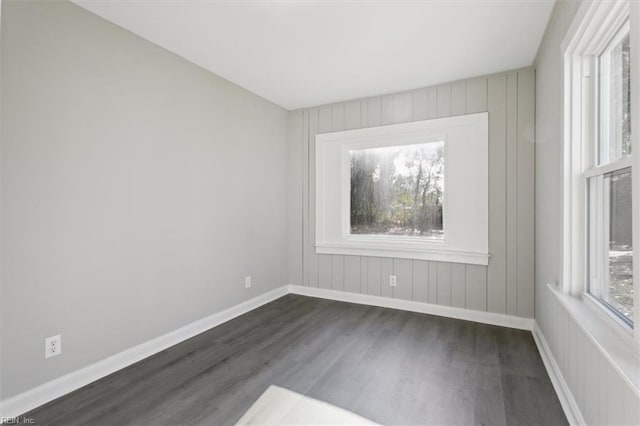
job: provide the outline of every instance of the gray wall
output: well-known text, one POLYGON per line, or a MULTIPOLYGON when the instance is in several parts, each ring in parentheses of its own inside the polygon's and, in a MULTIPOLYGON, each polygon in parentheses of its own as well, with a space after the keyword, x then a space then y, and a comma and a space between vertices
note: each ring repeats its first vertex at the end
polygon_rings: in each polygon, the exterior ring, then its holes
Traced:
POLYGON ((546 284, 562 280, 562 120, 561 97, 563 80, 561 43, 580 4, 576 1, 560 1, 548 29, 540 51, 536 74, 536 176, 535 235, 536 241, 535 262, 535 318, 545 337, 568 385, 588 424, 640 424, 640 400, 576 321, 566 310, 546 284))
POLYGON ((533 239, 534 149, 534 69, 524 69, 407 92, 294 111, 289 114, 289 283, 426 302, 532 318, 534 313, 533 239), (384 258, 334 255, 316 255, 314 247, 315 194, 314 170, 315 134, 450 116, 489 111, 489 250, 492 256, 488 267, 453 263, 384 258), (397 274, 397 288, 388 286, 388 275, 397 274))
POLYGON ((286 111, 72 4, 60 2, 4 2, 2 6, 3 91, 2 176, 2 227, 4 250, 2 317, 2 368, 5 399, 21 392, 287 283, 286 168, 286 111), (43 354, 44 337, 62 333, 63 355, 45 361, 43 354), (244 290, 244 275, 253 275, 253 288, 244 290))

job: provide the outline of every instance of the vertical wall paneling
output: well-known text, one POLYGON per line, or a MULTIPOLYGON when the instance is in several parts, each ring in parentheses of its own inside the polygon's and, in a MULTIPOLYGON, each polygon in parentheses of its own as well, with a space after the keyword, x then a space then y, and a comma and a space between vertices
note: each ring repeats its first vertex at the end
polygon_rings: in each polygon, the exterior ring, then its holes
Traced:
MULTIPOLYGON (((331 289, 331 255, 318 255, 318 286, 322 288, 331 289)), ((318 133, 325 133, 333 130, 333 108, 330 106, 323 106, 318 109, 318 133)), ((309 246, 310 250, 315 251, 313 245, 315 241, 310 241, 309 246)), ((315 227, 315 222, 310 221, 307 227, 315 227)), ((315 164, 315 152, 314 155, 309 157, 309 161, 313 161, 315 164)), ((314 194, 315 199, 315 192, 314 188, 309 188, 309 192, 314 194)))
POLYGON ((381 277, 381 259, 377 257, 366 257, 362 258, 366 261, 367 269, 366 294, 381 296, 381 286, 382 282, 381 277))
POLYGON ((364 102, 358 101, 353 101, 345 104, 345 130, 356 129, 361 128, 362 113, 362 109, 361 104, 364 102))
MULTIPOLYGON (((315 205, 316 204, 315 193, 315 137, 318 132, 319 124, 319 110, 316 108, 309 110, 309 156, 310 160, 309 169, 309 191, 310 195, 309 200, 309 223, 315 224, 315 214, 316 210, 315 205)), ((315 238, 315 226, 309 226, 309 233, 310 240, 309 251, 309 270, 308 285, 314 287, 318 287, 318 256, 315 252, 314 246, 315 238)))
POLYGON ((506 176, 506 144, 507 110, 506 98, 507 86, 507 79, 505 75, 500 75, 489 78, 488 83, 489 139, 489 251, 491 255, 490 263, 487 269, 487 311, 506 314, 506 187, 507 183, 506 176))
POLYGON ((572 321, 573 326, 576 331, 576 341, 570 349, 576 353, 575 378, 574 388, 575 390, 574 395, 579 406, 584 408, 585 399, 584 395, 585 393, 586 379, 584 374, 580 374, 587 368, 587 355, 583 349, 587 344, 587 338, 579 327, 572 321))
POLYGON ((609 362, 605 360, 606 370, 606 379, 605 386, 608 390, 605 392, 607 411, 608 415, 607 424, 616 425, 621 425, 625 424, 624 417, 624 392, 625 384, 620 376, 616 374, 609 362))
POLYGON ((530 160, 535 158, 535 130, 534 103, 529 100, 535 98, 535 77, 533 68, 518 72, 518 86, 517 91, 518 119, 517 126, 518 130, 517 143, 518 147, 517 204, 516 218, 517 222, 517 267, 517 315, 525 317, 533 318, 534 314, 532 301, 534 297, 534 265, 531 261, 534 257, 534 198, 525 194, 534 194, 534 162, 530 160))
POLYGON ((437 304, 451 306, 451 263, 447 262, 438 262, 437 265, 437 274, 436 272, 437 287, 436 291, 437 297, 437 304))
POLYGON ((457 82, 452 85, 451 94, 451 115, 455 116, 462 115, 466 113, 466 82, 457 82))
POLYGON ((394 123, 395 114, 394 113, 394 102, 393 95, 388 95, 381 98, 381 104, 382 124, 385 125, 394 123))
POLYGON ((602 355, 601 353, 598 353, 598 369, 599 373, 598 378, 598 394, 597 401, 600 406, 599 413, 598 424, 603 425, 609 425, 608 418, 611 414, 607 406, 607 397, 608 389, 606 385, 609 372, 608 363, 602 355))
MULTIPOLYGON (((361 278, 360 261, 360 256, 344 256, 344 287, 345 291, 357 293, 361 292, 360 282, 361 278)), ((344 124, 345 130, 356 129, 361 128, 362 112, 361 101, 352 101, 345 104, 345 120, 344 124)))
POLYGON ((313 190, 310 186, 309 182, 310 176, 309 166, 312 160, 309 149, 309 127, 308 123, 309 111, 304 111, 302 116, 303 124, 302 140, 303 142, 303 152, 302 154, 304 161, 302 169, 302 182, 304 190, 302 204, 302 211, 304 223, 303 232, 303 244, 302 248, 303 266, 303 281, 304 285, 309 286, 309 258, 310 254, 314 253, 312 241, 309 234, 314 222, 311 221, 309 201, 313 194, 313 190))
POLYGON ((413 121, 417 121, 426 120, 428 117, 428 104, 429 100, 428 93, 428 89, 418 89, 413 92, 413 121))
MULTIPOLYGON (((290 237, 291 245, 300 239, 303 247, 298 261, 303 270, 295 272, 295 251, 290 247, 291 259, 290 276, 293 283, 301 279, 304 285, 377 295, 528 317, 533 316, 533 155, 534 73, 532 69, 516 71, 410 91, 312 108, 290 114, 290 119, 300 123, 290 124, 290 137, 298 139, 290 142, 291 153, 290 158, 301 157, 303 165, 290 168, 291 180, 301 181, 302 193, 298 197, 302 203, 295 213, 303 217, 302 228, 296 241, 295 231, 290 237), (315 134, 457 115, 489 111, 489 250, 491 254, 489 266, 456 264, 444 262, 338 255, 316 255, 314 247, 315 233, 315 134), (397 276, 397 287, 388 286, 391 273, 397 276)), ((295 209, 296 198, 292 196, 290 208, 295 209)))
POLYGON ((369 117, 368 108, 369 104, 368 100, 362 100, 360 103, 360 112, 361 116, 360 123, 360 127, 369 127, 369 117))
POLYGON ((336 104, 332 106, 332 131, 340 131, 344 130, 345 112, 344 104, 336 104))
POLYGON ((437 268, 438 262, 429 261, 428 272, 428 302, 433 304, 437 304, 437 268))
POLYGON ((368 126, 371 127, 378 126, 382 125, 382 105, 381 98, 374 98, 367 101, 368 108, 368 126))
POLYGON ((384 297, 392 297, 392 289, 389 283, 389 276, 393 274, 393 260, 389 258, 380 258, 380 295, 384 297))
POLYGON ((428 302, 428 286, 429 262, 422 260, 413 260, 413 300, 424 302, 428 302))
POLYGON ((466 265, 466 308, 474 310, 487 311, 487 268, 479 265, 466 265))
POLYGON ((413 261, 406 259, 393 259, 394 267, 393 265, 394 274, 396 275, 397 283, 396 287, 392 289, 393 297, 398 299, 413 300, 413 261))
POLYGON ((437 88, 437 110, 436 115, 438 118, 451 116, 451 96, 452 90, 451 85, 446 85, 437 88))
POLYGON ((332 259, 332 255, 322 254, 318 256, 318 279, 320 288, 331 289, 332 259))
POLYGON ((451 304, 452 306, 464 308, 466 305, 466 265, 458 263, 453 263, 451 267, 451 304))
POLYGON ((571 389, 575 389, 576 383, 576 376, 577 358, 578 354, 575 348, 578 337, 578 331, 571 320, 568 319, 567 324, 566 358, 566 366, 567 368, 565 376, 565 380, 571 389))
POLYGON ((598 397, 600 388, 598 383, 599 373, 599 366, 598 359, 599 355, 598 351, 592 348, 586 347, 586 365, 587 369, 590 373, 585 376, 585 401, 590 401, 591 403, 583 405, 583 415, 589 424, 595 424, 599 423, 599 410, 598 397))
POLYGON ((432 119, 437 118, 438 93, 437 88, 428 88, 428 119, 432 119))
POLYGON ((324 106, 319 108, 319 124, 318 133, 324 133, 331 132, 333 128, 333 109, 329 106, 324 106))
POLYGON ((360 101, 353 101, 345 104, 344 121, 344 129, 349 130, 356 129, 360 127, 361 115, 361 110, 360 101))
POLYGON ((399 123, 408 122, 413 120, 413 92, 404 92, 394 95, 393 96, 393 105, 394 123, 399 123))
POLYGON ((368 292, 367 284, 369 279, 368 276, 368 267, 367 258, 365 257, 360 257, 360 293, 365 294, 369 293, 368 292))
POLYGON ((626 383, 624 389, 623 400, 624 414, 625 424, 636 425, 640 424, 640 404, 638 398, 634 392, 626 383))
MULTIPOLYGON (((466 114, 487 111, 487 78, 478 78, 466 82, 467 93, 466 100, 467 104, 466 109, 466 114)), ((533 99, 529 100, 533 102, 533 99)))
POLYGON ((517 151, 518 147, 517 142, 517 106, 517 81, 518 77, 516 73, 509 73, 507 76, 507 97, 506 104, 507 108, 506 145, 506 173, 507 177, 506 186, 506 219, 505 223, 506 227, 506 280, 507 284, 506 295, 506 312, 510 315, 517 315, 517 220, 516 216, 517 212, 517 151))
POLYGON ((340 255, 331 255, 332 259, 331 264, 331 288, 335 290, 344 290, 344 256, 340 255))
POLYGON ((360 282, 361 276, 360 256, 344 256, 344 290, 348 292, 357 293, 361 292, 360 282))

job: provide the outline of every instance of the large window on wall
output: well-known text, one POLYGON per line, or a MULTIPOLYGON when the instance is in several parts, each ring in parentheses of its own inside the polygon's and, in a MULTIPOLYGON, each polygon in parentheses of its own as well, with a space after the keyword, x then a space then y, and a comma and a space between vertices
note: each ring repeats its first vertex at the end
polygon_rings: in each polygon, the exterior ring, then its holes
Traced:
POLYGON ((444 141, 437 141, 421 144, 350 150, 349 154, 351 174, 350 187, 350 234, 375 235, 420 236, 430 238, 443 238, 444 160, 444 141))
POLYGON ((593 165, 585 173, 588 191, 588 243, 589 261, 588 292, 631 327, 634 321, 633 251, 632 194, 631 134, 630 47, 629 25, 627 20, 613 36, 603 51, 595 58, 597 74, 596 82, 597 88, 596 100, 597 114, 596 137, 592 139, 592 148, 595 152, 593 165))
POLYGON ((480 113, 453 117, 323 134, 316 136, 316 252, 323 254, 344 254, 433 260, 488 265, 488 113, 480 113))
POLYGON ((638 298, 634 286, 634 258, 637 259, 634 244, 637 222, 634 213, 634 182, 638 181, 634 167, 632 88, 637 82, 633 77, 629 6, 627 2, 602 2, 594 5, 575 29, 573 36, 564 43, 565 55, 565 202, 564 235, 565 247, 564 278, 566 291, 584 295, 586 302, 591 303, 624 329, 632 330, 637 320, 638 298))

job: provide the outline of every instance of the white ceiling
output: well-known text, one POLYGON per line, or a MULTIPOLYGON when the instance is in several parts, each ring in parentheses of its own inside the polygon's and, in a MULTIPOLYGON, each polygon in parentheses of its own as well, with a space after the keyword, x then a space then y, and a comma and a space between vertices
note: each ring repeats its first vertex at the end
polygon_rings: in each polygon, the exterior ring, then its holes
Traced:
POLYGON ((553 0, 381 1, 280 1, 176 1, 76 0, 80 6, 233 82, 287 109, 293 109, 406 90, 532 65, 553 7, 553 0))

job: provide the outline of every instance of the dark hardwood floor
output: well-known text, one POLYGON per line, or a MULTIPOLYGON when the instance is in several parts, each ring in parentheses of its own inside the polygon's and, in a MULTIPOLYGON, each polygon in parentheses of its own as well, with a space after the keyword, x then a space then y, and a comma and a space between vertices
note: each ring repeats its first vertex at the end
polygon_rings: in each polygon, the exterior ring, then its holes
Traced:
POLYGON ((232 425, 268 387, 273 384, 338 406, 382 424, 483 424, 490 425, 536 424, 559 425, 567 422, 530 332, 427 315, 292 295, 288 295, 25 414, 40 424, 73 425, 232 425))

